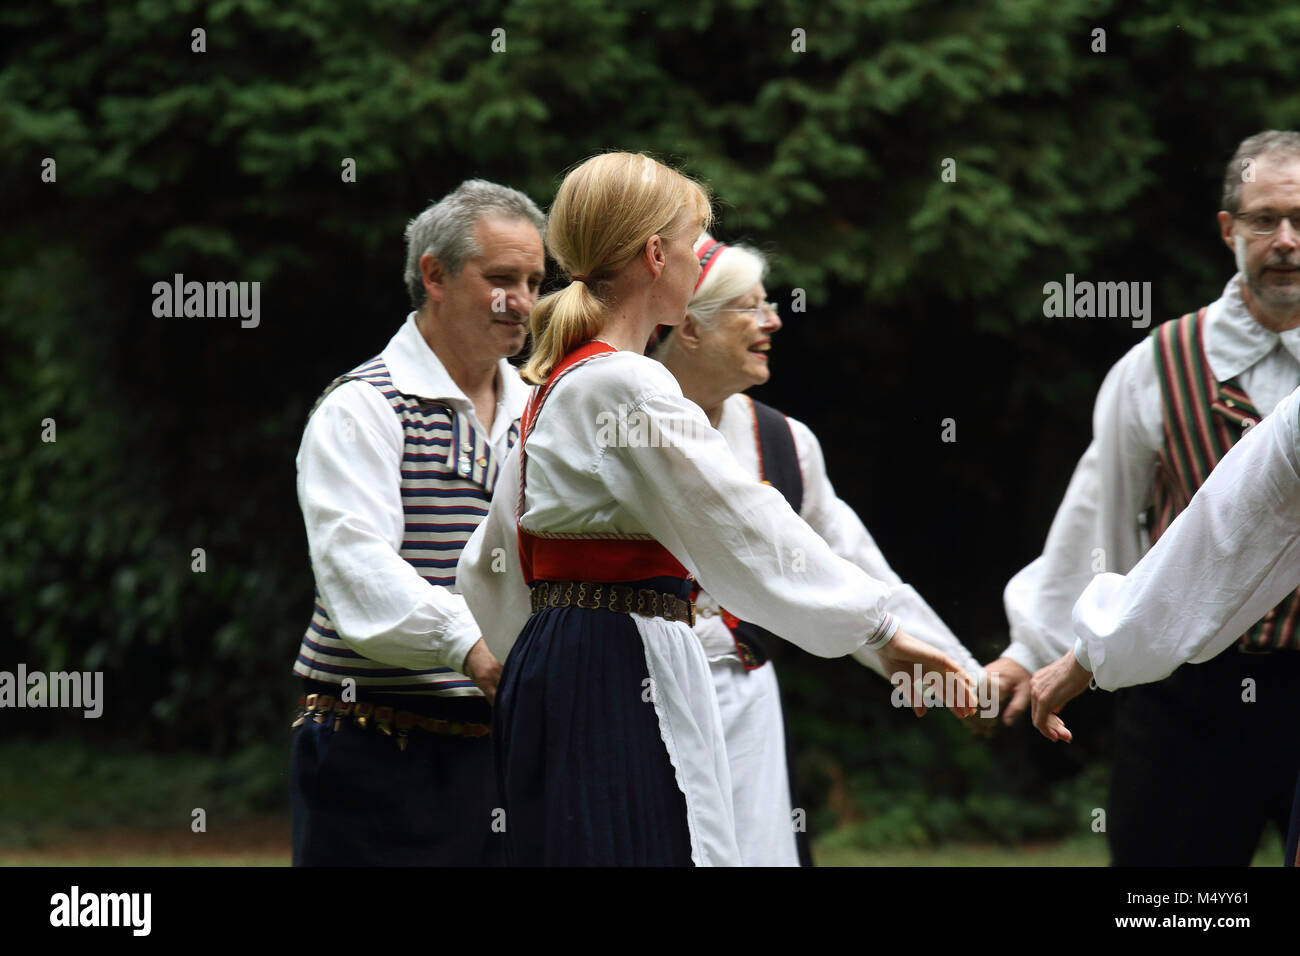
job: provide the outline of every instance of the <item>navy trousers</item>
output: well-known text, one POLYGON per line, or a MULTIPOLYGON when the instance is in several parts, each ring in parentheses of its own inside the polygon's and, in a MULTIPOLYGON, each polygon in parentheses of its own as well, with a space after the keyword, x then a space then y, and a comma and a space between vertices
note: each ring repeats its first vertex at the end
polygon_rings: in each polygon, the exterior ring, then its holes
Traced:
POLYGON ((1116 737, 1107 832, 1114 866, 1247 866, 1251 861, 1266 823, 1272 821, 1286 835, 1300 768, 1300 735, 1296 731, 1300 702, 1300 653, 1242 654, 1233 646, 1207 663, 1183 665, 1166 680, 1116 692, 1116 737), (1253 701, 1242 698, 1249 695, 1246 680, 1253 681, 1253 701))
POLYGON ((293 861, 294 866, 490 866, 503 864, 505 816, 496 788, 491 737, 450 737, 412 729, 405 752, 399 749, 394 739, 371 728, 363 730, 346 719, 336 733, 332 717, 320 725, 310 718, 293 732, 290 779, 292 815, 293 861))
MULTIPOLYGON (((636 626, 629 615, 573 607, 544 609, 531 617, 505 662, 494 709, 493 733, 508 821, 509 863, 523 866, 688 866, 692 865, 685 799, 677 785, 649 692, 644 646, 636 626)), ((652 587, 686 594, 684 583, 669 578, 631 584, 635 587, 652 587)))

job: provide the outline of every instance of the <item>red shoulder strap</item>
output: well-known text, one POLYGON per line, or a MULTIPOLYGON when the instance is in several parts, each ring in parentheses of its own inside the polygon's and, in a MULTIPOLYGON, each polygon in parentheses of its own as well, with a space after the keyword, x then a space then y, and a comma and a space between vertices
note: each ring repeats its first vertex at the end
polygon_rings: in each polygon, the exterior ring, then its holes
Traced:
POLYGON ((590 340, 571 351, 554 367, 543 385, 536 387, 525 408, 520 424, 519 455, 520 480, 516 514, 516 527, 520 560, 526 581, 532 579, 532 562, 531 557, 524 545, 524 530, 517 525, 524 511, 527 459, 526 444, 546 399, 557 382, 566 374, 584 362, 602 355, 617 352, 616 348, 598 340, 590 340))
MULTIPOLYGON (((560 378, 581 362, 601 354, 616 352, 614 347, 597 340, 591 340, 568 353, 552 370, 545 383, 535 389, 526 407, 521 420, 521 444, 532 430, 537 416, 548 394, 560 378)), ((524 453, 521 446, 521 458, 524 453)))

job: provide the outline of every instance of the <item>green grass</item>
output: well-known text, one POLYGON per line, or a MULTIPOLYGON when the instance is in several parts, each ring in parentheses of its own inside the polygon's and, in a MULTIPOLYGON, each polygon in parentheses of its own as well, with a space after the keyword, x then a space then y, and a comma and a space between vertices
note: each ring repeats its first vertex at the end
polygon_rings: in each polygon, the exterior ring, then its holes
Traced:
MULTIPOLYGON (((867 851, 841 846, 818 847, 815 852, 820 867, 1105 867, 1109 860, 1103 841, 1086 840, 1011 848, 985 845, 954 845, 925 849, 911 848, 867 851)), ((11 850, 0 849, 0 866, 130 866, 273 867, 290 865, 290 855, 287 843, 282 849, 232 848, 218 855, 198 849, 191 851, 145 851, 100 846, 78 852, 79 835, 70 833, 56 845, 41 849, 11 850)), ((1252 866, 1281 866, 1281 847, 1274 834, 1263 842, 1252 866)), ((139 831, 139 842, 148 843, 150 831, 139 831)))
POLYGON ((899 867, 983 867, 1038 866, 1099 867, 1108 865, 1109 857, 1103 835, 1096 839, 1019 847, 972 844, 956 844, 931 848, 909 848, 866 850, 834 844, 833 836, 815 847, 817 865, 828 867, 880 866, 899 867))
POLYGON ((71 867, 225 867, 286 867, 290 865, 290 855, 287 850, 282 853, 254 853, 216 856, 190 855, 173 856, 130 853, 99 855, 63 855, 29 854, 15 855, 0 851, 0 866, 71 867))
POLYGON ((124 828, 189 832, 195 808, 204 809, 210 831, 218 822, 231 824, 287 809, 287 736, 281 747, 268 746, 243 752, 225 760, 202 754, 155 754, 94 750, 77 741, 14 741, 0 744, 0 848, 38 848, 54 842, 64 842, 69 832, 94 832, 124 828))
MULTIPOLYGON (((1109 862, 1103 838, 1016 847, 959 844, 925 849, 908 848, 866 851, 834 844, 833 836, 814 848, 819 867, 1102 867, 1109 862)), ((287 866, 291 862, 287 844, 281 849, 260 847, 232 848, 216 855, 196 848, 192 851, 146 851, 99 846, 92 851, 76 852, 78 835, 68 834, 66 843, 40 850, 0 850, 0 866, 196 866, 200 867, 287 866)), ((1269 833, 1256 856, 1253 866, 1281 866, 1281 847, 1276 835, 1269 833)), ((149 831, 138 832, 140 843, 149 841, 149 831)))
MULTIPOLYGON (((859 849, 844 841, 840 834, 831 834, 813 845, 818 866, 834 867, 859 866, 1029 867, 1103 867, 1109 865, 1109 854, 1104 834, 1053 843, 1044 843, 1010 847, 982 844, 951 844, 934 848, 859 849)), ((1252 862, 1255 867, 1281 867, 1283 850, 1281 838, 1270 828, 1264 836, 1252 862)))
MULTIPOLYGON (((287 735, 283 746, 270 745, 223 760, 200 754, 160 755, 93 751, 81 743, 61 741, 0 743, 0 866, 286 866, 291 862, 287 811, 287 735), (192 811, 199 806, 206 811, 206 831, 197 833, 191 829, 192 811)), ((1109 861, 1104 834, 1091 834, 1062 841, 1040 839, 1017 846, 951 841, 932 846, 911 830, 890 828, 881 817, 869 825, 858 824, 825 834, 814 844, 819 867, 939 866, 972 867, 1035 866, 1105 867, 1109 861)), ((1252 865, 1281 866, 1282 848, 1278 834, 1268 831, 1252 865)))
MULTIPOLYGON (((64 833, 63 838, 42 848, 0 849, 0 865, 21 866, 287 866, 290 862, 287 821, 283 821, 283 846, 278 848, 262 834, 244 832, 191 834, 191 839, 160 839, 157 831, 112 831, 107 834, 64 833), (208 850, 215 843, 221 852, 208 850)), ((834 834, 814 848, 820 867, 887 866, 1102 866, 1108 863, 1103 840, 1014 848, 974 845, 954 845, 924 849, 907 848, 868 851, 835 845, 834 834)))

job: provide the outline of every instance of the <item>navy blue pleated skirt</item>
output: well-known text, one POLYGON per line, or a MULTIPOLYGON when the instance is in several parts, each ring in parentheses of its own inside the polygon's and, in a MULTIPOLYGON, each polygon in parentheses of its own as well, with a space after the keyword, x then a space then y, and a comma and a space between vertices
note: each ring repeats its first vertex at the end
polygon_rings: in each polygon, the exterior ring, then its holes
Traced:
MULTIPOLYGON (((692 861, 684 797, 677 785, 651 697, 643 643, 632 617, 610 611, 572 608, 547 608, 531 616, 505 662, 494 707, 493 733, 500 790, 505 803, 508 863, 521 866, 690 866, 692 861)), ((625 583, 687 596, 687 583, 672 577, 625 583)))

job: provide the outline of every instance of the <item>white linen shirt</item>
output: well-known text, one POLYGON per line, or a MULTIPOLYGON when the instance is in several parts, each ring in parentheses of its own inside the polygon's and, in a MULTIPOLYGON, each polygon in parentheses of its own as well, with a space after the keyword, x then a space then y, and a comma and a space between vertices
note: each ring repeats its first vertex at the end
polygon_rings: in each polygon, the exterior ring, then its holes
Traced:
MULTIPOLYGON (((1163 444, 1162 400, 1153 344, 1149 336, 1135 345, 1109 372, 1098 393, 1093 416, 1093 440, 1078 464, 1048 534, 1043 554, 1014 576, 1003 593, 1012 642, 1003 653, 1033 672, 1061 656, 1074 644, 1071 614, 1074 604, 1095 573, 1105 571, 1127 572, 1148 548, 1141 517, 1153 501, 1153 483, 1158 454, 1163 444)), ((1221 297, 1208 307, 1203 332, 1205 353, 1216 380, 1236 379, 1262 416, 1271 412, 1280 400, 1300 384, 1300 328, 1274 334, 1252 319, 1241 296, 1239 273, 1228 282, 1221 297)))
MULTIPOLYGON (((532 611, 517 553, 517 529, 560 533, 648 535, 661 544, 726 607, 821 657, 844 656, 869 643, 878 647, 892 638, 899 626, 886 609, 890 588, 839 557, 789 506, 781 494, 742 468, 697 404, 685 399, 675 378, 662 364, 627 350, 597 357, 557 381, 526 440, 528 463, 523 515, 517 518, 519 471, 519 449, 511 451, 487 516, 463 550, 456 580, 481 626, 489 648, 504 661, 532 611), (629 422, 614 442, 600 424, 613 414, 629 422), (653 441, 642 441, 645 421, 653 423, 653 441)), ((739 865, 728 756, 712 677, 700 642, 687 624, 632 614, 645 651, 661 735, 684 798, 695 865, 739 865)), ((591 568, 591 578, 600 581, 600 568, 591 568)))
MULTIPOLYGON (((527 442, 528 468, 526 508, 517 523, 526 530, 594 535, 620 533, 652 537, 662 545, 710 592, 741 618, 764 621, 765 627, 817 656, 846 656, 868 643, 877 648, 891 638, 899 625, 885 609, 891 588, 843 560, 793 511, 777 489, 760 483, 736 461, 724 438, 711 426, 698 405, 684 398, 674 377, 661 364, 636 353, 623 351, 599 357, 562 378, 553 388, 527 442), (635 441, 605 443, 599 425, 614 411, 644 412, 658 425, 658 444, 635 441), (806 626, 811 618, 821 625, 813 631, 806 626)), ((482 624, 485 640, 502 659, 531 614, 529 594, 517 562, 516 496, 503 491, 495 495, 487 517, 463 551, 457 574, 460 587, 482 624), (489 545, 503 547, 514 573, 492 572, 489 545)), ((511 452, 498 486, 518 488, 518 450, 511 452)))
POLYGON ((1149 553, 1125 577, 1112 573, 1100 574, 1089 584, 1074 608, 1075 655, 1082 667, 1092 671, 1097 685, 1108 690, 1163 679, 1184 662, 1200 663, 1215 657, 1300 584, 1300 392, 1298 388, 1232 448, 1149 553))
MULTIPOLYGON (((885 607, 898 619, 907 622, 907 633, 935 647, 958 663, 977 682, 982 676, 982 667, 930 606, 891 567, 856 512, 837 495, 828 476, 820 443, 812 431, 801 421, 788 416, 803 484, 803 498, 799 514, 827 543, 833 552, 891 587, 885 607)), ((724 401, 718 427, 739 464, 756 479, 761 475, 750 400, 739 392, 724 401)), ((728 656, 739 660, 731 631, 717 613, 718 603, 706 592, 701 592, 696 606, 710 613, 697 615, 695 630, 711 662, 728 656)), ((862 647, 851 656, 883 677, 889 677, 877 651, 862 647)))
MULTIPOLYGON (((304 518, 313 570, 322 603, 341 639, 362 656, 393 666, 419 670, 446 666, 457 672, 481 633, 463 598, 451 588, 429 584, 400 554, 405 522, 400 490, 404 435, 398 415, 378 389, 366 382, 353 380, 334 389, 309 418, 297 456, 297 491, 304 518)), ((397 391, 443 402, 469 416, 475 428, 485 431, 470 402, 421 335, 412 312, 381 353, 397 391)), ((530 389, 504 358, 498 365, 498 401, 489 440, 499 461, 506 456, 509 429, 520 417, 530 389)))

